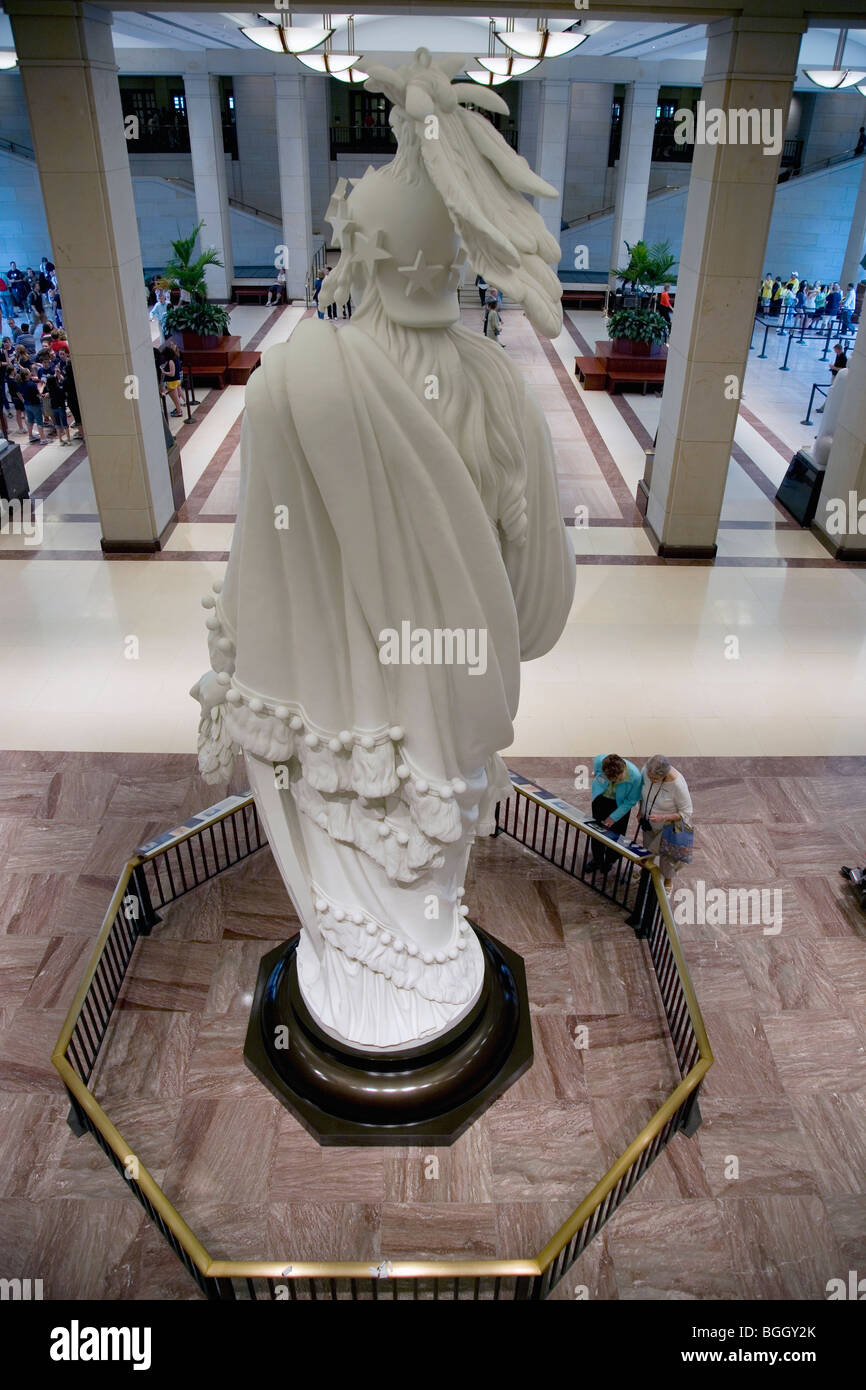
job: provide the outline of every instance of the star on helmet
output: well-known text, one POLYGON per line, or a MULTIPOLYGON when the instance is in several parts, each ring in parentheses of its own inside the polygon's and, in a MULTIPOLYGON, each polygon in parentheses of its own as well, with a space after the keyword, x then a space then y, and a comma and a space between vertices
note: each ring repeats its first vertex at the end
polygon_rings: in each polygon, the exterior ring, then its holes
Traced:
POLYGON ((468 258, 465 248, 461 246, 458 250, 456 257, 454 261, 449 268, 449 273, 446 285, 447 291, 452 291, 458 287, 460 281, 463 268, 468 258))
POLYGON ((400 274, 406 275, 407 281, 405 293, 408 296, 422 290, 427 293, 433 293, 432 281, 446 268, 441 265, 428 265, 425 260, 423 249, 419 248, 414 263, 409 266, 396 267, 400 274))
POLYGON ((344 233, 354 231, 357 225, 354 221, 348 208, 348 204, 346 198, 337 198, 336 194, 332 197, 325 215, 325 219, 332 227, 333 241, 341 246, 344 233))
POLYGON ((383 230, 379 228, 369 236, 359 231, 354 232, 353 255, 355 261, 363 263, 372 274, 376 262, 391 259, 391 253, 382 247, 383 230))

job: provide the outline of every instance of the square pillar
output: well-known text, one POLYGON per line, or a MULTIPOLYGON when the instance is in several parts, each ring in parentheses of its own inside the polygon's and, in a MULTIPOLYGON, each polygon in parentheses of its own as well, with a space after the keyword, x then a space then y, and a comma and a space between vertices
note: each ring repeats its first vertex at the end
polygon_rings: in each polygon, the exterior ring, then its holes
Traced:
MULTIPOLYGON (((656 82, 632 82, 627 85, 624 106, 609 267, 624 266, 628 260, 627 242, 632 245, 643 237, 659 88, 656 82)), ((616 276, 610 276, 610 288, 615 288, 616 276)))
POLYGON ((111 13, 74 0, 9 0, 5 7, 11 20, 63 308, 105 550, 156 550, 184 495, 179 477, 172 486, 155 372, 132 187, 111 32, 111 13))
POLYGON ((646 517, 660 554, 697 558, 713 558, 738 411, 779 168, 785 115, 788 110, 803 28, 802 20, 768 19, 722 19, 708 26, 708 50, 701 96, 708 118, 705 130, 698 121, 664 390, 646 517), (726 136, 732 128, 731 112, 752 112, 765 122, 768 144, 754 138, 754 125, 736 117, 736 143, 710 143, 710 112, 720 112, 726 136))
POLYGON ((304 298, 306 277, 313 260, 310 180, 305 103, 305 78, 301 75, 275 75, 277 149, 280 187, 283 244, 287 248, 284 254, 287 277, 287 298, 304 298))
POLYGON ((556 240, 560 243, 568 132, 571 83, 566 80, 543 79, 540 83, 537 136, 537 153, 534 165, 536 173, 555 187, 559 193, 557 198, 540 198, 535 200, 535 205, 547 227, 556 240))
POLYGON ((206 267, 205 278, 209 298, 226 302, 230 300, 234 274, 228 197, 223 146, 218 77, 210 74, 184 73, 184 84, 197 214, 198 220, 204 222, 198 244, 203 248, 214 246, 223 265, 206 267))

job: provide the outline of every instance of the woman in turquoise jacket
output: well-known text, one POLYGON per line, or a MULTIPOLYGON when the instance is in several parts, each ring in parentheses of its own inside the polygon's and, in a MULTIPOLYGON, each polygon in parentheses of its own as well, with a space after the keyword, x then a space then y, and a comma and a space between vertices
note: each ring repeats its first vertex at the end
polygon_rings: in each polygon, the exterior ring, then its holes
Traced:
MULTIPOLYGON (((614 834, 626 835, 631 809, 640 802, 642 793, 642 778, 640 770, 632 763, 615 754, 597 755, 593 761, 592 804, 593 818, 614 834)), ((594 849, 594 857, 587 864, 587 870, 599 869, 606 873, 616 856, 614 852, 596 841, 594 849)))

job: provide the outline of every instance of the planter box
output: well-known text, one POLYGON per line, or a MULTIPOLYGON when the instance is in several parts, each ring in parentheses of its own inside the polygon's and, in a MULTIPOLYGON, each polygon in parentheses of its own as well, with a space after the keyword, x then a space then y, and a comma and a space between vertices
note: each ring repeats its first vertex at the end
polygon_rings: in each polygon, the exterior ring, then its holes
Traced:
POLYGON ((221 335, 215 334, 202 335, 184 330, 178 330, 172 336, 179 338, 183 349, 193 351, 209 351, 219 348, 221 341, 221 335))

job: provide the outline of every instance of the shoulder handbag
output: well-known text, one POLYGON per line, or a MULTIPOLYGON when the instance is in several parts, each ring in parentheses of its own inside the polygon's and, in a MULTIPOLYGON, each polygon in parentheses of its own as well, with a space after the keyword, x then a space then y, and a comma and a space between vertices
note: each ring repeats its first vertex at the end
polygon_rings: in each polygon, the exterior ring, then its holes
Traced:
POLYGON ((694 841, 694 830, 682 819, 672 822, 666 822, 662 829, 661 854, 666 858, 673 861, 687 864, 692 861, 694 841))

